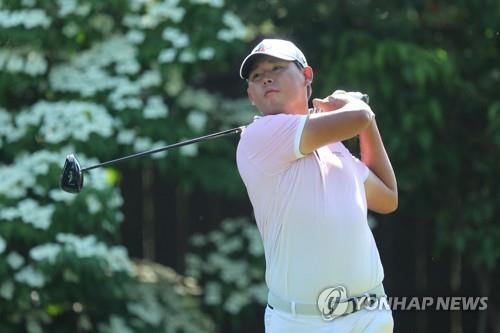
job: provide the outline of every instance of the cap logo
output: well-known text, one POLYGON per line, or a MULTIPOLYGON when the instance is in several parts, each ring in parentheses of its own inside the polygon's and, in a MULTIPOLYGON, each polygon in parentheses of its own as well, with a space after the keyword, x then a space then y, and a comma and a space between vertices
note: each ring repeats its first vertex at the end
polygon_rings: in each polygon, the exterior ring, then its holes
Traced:
POLYGON ((265 47, 264 43, 261 43, 257 48, 255 51, 256 52, 262 52, 266 51, 266 47, 265 47))

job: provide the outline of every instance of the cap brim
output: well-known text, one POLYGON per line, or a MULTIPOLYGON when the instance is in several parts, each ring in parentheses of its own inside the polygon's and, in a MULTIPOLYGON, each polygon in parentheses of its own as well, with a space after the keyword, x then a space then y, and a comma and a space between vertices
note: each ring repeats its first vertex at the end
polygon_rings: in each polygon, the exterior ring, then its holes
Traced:
POLYGON ((283 55, 270 52, 254 52, 247 56, 243 61, 240 68, 240 77, 243 79, 247 79, 251 68, 255 61, 263 56, 269 56, 280 59, 288 61, 292 61, 296 60, 295 58, 288 56, 283 56, 283 55))

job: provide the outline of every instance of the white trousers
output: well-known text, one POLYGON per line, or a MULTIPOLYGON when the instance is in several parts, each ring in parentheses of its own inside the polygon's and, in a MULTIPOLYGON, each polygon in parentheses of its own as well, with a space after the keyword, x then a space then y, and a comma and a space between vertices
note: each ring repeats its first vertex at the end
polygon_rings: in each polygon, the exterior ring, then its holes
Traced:
POLYGON ((272 309, 267 306, 265 312, 264 320, 266 333, 361 333, 393 333, 394 323, 391 310, 372 310, 362 309, 352 314, 336 318, 330 321, 326 321, 319 316, 295 315, 275 309, 272 309))

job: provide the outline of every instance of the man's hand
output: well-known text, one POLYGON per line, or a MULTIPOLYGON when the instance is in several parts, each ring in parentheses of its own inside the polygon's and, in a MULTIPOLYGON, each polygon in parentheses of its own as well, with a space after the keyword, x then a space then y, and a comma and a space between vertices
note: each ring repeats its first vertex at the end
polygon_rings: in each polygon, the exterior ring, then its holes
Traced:
POLYGON ((348 139, 357 135, 367 127, 373 119, 374 115, 369 106, 358 98, 354 97, 343 91, 335 91, 333 94, 321 100, 316 98, 313 102, 315 107, 322 112, 315 112, 308 117, 303 130, 299 148, 302 154, 306 155, 327 144, 348 139))
POLYGON ((313 99, 313 107, 321 112, 333 111, 341 108, 350 102, 357 101, 361 100, 360 96, 362 96, 362 94, 358 92, 347 92, 343 90, 336 90, 330 95, 322 99, 317 98, 313 99))

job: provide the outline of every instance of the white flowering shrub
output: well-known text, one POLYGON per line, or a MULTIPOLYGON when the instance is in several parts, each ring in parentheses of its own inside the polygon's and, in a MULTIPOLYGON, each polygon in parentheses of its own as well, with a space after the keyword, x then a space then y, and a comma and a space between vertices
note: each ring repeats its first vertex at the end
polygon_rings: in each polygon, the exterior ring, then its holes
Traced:
POLYGON ((231 218, 223 221, 219 229, 214 230, 206 234, 195 234, 190 238, 191 252, 186 255, 186 274, 199 280, 204 289, 203 303, 208 312, 215 318, 217 323, 225 323, 225 329, 229 331, 236 331, 247 314, 252 313, 256 307, 262 307, 267 301, 267 294, 268 290, 265 284, 265 264, 264 251, 260 235, 256 225, 247 218, 231 218))
MULTIPOLYGON (((85 174, 84 190, 76 196, 58 190, 59 174, 66 155, 75 152, 83 167, 121 155, 140 151, 251 120, 251 112, 247 102, 225 100, 197 87, 195 83, 208 71, 219 66, 227 68, 227 59, 239 48, 247 30, 236 14, 225 9, 224 0, 132 0, 118 1, 72 0, 41 1, 31 0, 0 1, 0 150, 0 332, 211 332, 212 325, 197 309, 193 292, 168 279, 143 280, 120 242, 119 236, 123 200, 117 185, 120 169, 97 169, 85 174), (227 109, 238 106, 238 117, 229 117, 227 109)), ((198 154, 198 147, 191 146, 171 153, 168 165, 160 159, 166 154, 155 155, 160 171, 176 176, 170 165, 184 165, 198 154)), ((190 176, 186 183, 198 182, 207 187, 225 186, 206 179, 206 174, 191 172, 187 166, 181 171, 190 176)), ((222 174, 228 169, 222 161, 211 168, 222 174)), ((224 178, 227 186, 237 177, 235 172, 224 178)), ((141 167, 141 161, 130 161, 132 167, 141 167)))

